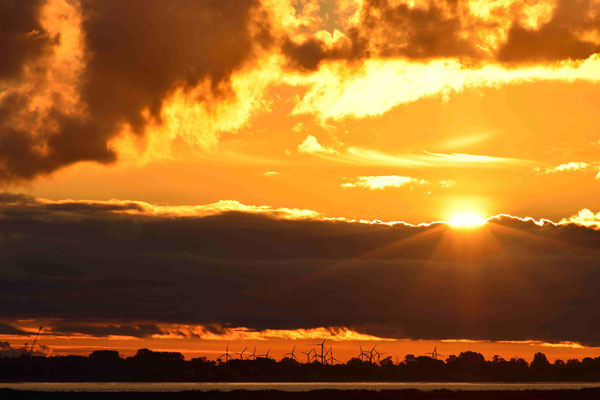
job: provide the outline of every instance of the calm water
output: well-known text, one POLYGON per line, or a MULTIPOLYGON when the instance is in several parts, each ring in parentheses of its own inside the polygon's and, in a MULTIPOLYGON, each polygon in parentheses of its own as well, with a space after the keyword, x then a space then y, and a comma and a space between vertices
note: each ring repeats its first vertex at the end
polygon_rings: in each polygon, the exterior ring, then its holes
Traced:
POLYGON ((6 388, 30 391, 118 392, 160 392, 201 391, 262 390, 275 390, 299 392, 322 389, 345 390, 371 390, 375 391, 384 390, 416 389, 426 391, 442 389, 475 391, 476 390, 554 390, 563 389, 600 388, 600 383, 447 383, 424 383, 380 382, 354 382, 350 383, 328 382, 302 383, 197 383, 163 382, 148 383, 144 382, 127 382, 105 383, 88 382, 76 383, 45 383, 33 382, 31 383, 0 383, 0 388, 6 388))

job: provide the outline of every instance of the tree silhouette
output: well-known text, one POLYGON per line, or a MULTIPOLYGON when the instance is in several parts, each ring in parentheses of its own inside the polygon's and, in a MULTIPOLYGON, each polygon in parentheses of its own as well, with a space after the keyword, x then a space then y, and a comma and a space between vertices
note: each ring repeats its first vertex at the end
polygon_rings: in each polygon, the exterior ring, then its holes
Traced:
POLYGON ((0 381, 470 381, 600 381, 600 358, 587 357, 582 360, 555 361, 552 365, 543 353, 536 353, 531 364, 520 358, 507 360, 495 355, 489 362, 479 353, 468 351, 455 355, 451 355, 444 361, 426 356, 406 355, 401 363, 394 363, 392 357, 386 357, 378 364, 352 357, 346 364, 327 365, 319 362, 301 363, 288 356, 276 362, 273 358, 259 357, 252 359, 230 359, 225 362, 216 362, 202 357, 186 360, 180 352, 157 352, 147 349, 140 349, 134 356, 123 358, 116 351, 102 350, 92 352, 88 357, 78 356, 60 356, 50 357, 38 356, 0 357, 0 381))

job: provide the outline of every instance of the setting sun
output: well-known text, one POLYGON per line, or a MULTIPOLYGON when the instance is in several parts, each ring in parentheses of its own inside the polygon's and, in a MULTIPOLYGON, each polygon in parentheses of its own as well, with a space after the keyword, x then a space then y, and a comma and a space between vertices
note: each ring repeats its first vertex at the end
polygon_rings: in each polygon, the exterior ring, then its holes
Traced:
POLYGON ((481 216, 477 214, 471 213, 465 213, 463 214, 459 214, 452 216, 448 222, 449 226, 460 228, 471 228, 481 226, 485 224, 486 220, 481 216))

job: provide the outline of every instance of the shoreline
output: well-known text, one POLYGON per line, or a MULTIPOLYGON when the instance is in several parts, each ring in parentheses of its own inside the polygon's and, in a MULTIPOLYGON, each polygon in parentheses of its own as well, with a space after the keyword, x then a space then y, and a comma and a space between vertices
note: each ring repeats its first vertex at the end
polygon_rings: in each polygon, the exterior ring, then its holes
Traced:
POLYGON ((324 389, 301 392, 289 392, 277 390, 264 390, 258 391, 238 390, 226 392, 222 391, 193 391, 171 392, 55 392, 23 391, 0 388, 0 398, 14 400, 43 399, 63 399, 67 400, 84 398, 89 399, 178 399, 186 400, 223 399, 283 399, 287 400, 306 399, 316 400, 336 398, 353 399, 405 399, 434 400, 449 399, 460 400, 464 399, 471 400, 494 400, 505 399, 530 400, 587 399, 600 399, 600 388, 573 389, 559 390, 525 390, 509 391, 485 390, 481 391, 441 390, 425 391, 413 389, 371 391, 367 390, 334 390, 324 389))

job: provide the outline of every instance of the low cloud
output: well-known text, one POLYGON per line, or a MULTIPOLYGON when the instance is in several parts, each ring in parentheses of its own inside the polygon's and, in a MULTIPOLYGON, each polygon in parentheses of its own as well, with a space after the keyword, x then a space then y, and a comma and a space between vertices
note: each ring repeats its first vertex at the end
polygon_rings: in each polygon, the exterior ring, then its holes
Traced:
POLYGON ((114 202, 115 207, 107 208, 108 202, 54 202, 17 195, 4 195, 0 211, 0 286, 1 320, 14 328, 19 320, 56 321, 57 329, 67 334, 85 331, 92 335, 168 335, 165 325, 216 326, 254 330, 287 330, 341 327, 361 334, 387 338, 568 341, 600 345, 600 325, 595 317, 598 302, 600 231, 588 221, 599 219, 591 212, 557 223, 505 216, 494 217, 483 227, 467 233, 439 223, 416 226, 401 223, 355 222, 314 216, 290 219, 288 214, 260 209, 229 211, 225 207, 206 213, 203 205, 181 212, 133 201, 114 202))

